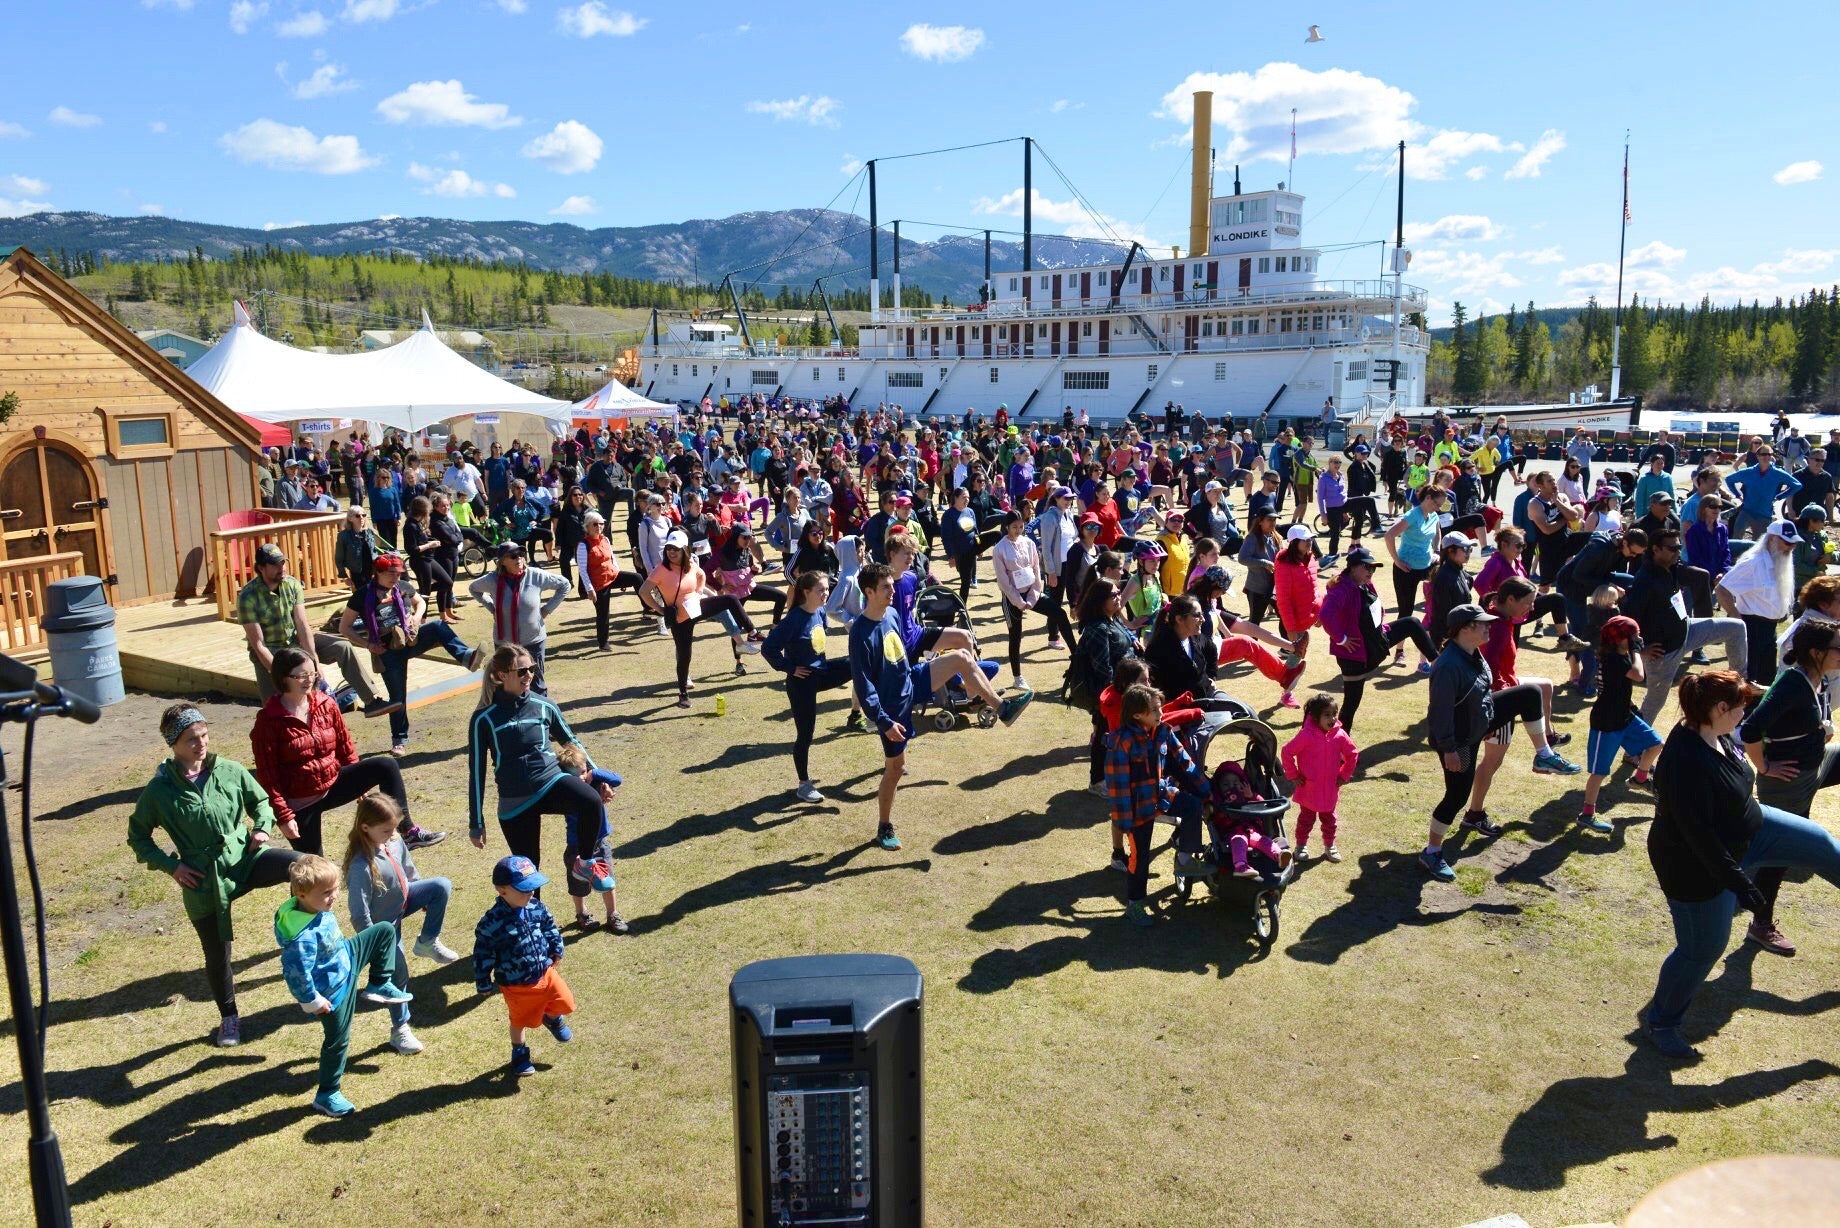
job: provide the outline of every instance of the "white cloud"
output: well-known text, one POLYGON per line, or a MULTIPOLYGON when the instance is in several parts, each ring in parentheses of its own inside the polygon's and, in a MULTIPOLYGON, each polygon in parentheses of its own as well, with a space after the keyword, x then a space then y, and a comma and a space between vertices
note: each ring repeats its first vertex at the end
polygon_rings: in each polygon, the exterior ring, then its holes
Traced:
POLYGON ((747 102, 744 108, 747 112, 770 115, 775 121, 798 121, 813 125, 837 127, 839 122, 835 115, 842 105, 829 96, 823 95, 813 98, 807 94, 791 99, 747 102))
POLYGON ((604 147, 602 139, 584 124, 574 120, 559 122, 550 132, 527 143, 522 150, 523 156, 538 160, 551 170, 564 175, 591 171, 599 161, 604 147))
POLYGON ((557 24, 566 33, 578 38, 587 38, 602 35, 625 37, 635 34, 648 23, 648 19, 638 17, 624 10, 610 10, 602 0, 588 0, 576 7, 558 9, 557 24))
POLYGON ((170 8, 183 12, 188 11, 194 6, 195 0, 141 0, 142 7, 150 9, 163 8, 170 8))
POLYGON ((17 217, 40 212, 50 211, 53 207, 49 202, 21 199, 12 199, 0 197, 0 217, 17 217))
POLYGON ((1546 129, 1504 175, 1505 179, 1539 178, 1545 163, 1553 156, 1567 147, 1565 133, 1556 129, 1546 129))
POLYGON ((1490 171, 1489 167, 1482 165, 1476 165, 1465 170, 1464 174, 1466 178, 1472 181, 1479 181, 1487 177, 1490 171))
POLYGON ((497 0, 498 7, 508 14, 519 15, 524 13, 527 9, 527 0, 497 0))
POLYGON ((262 117, 220 137, 219 143, 226 153, 242 162, 282 170, 304 171, 332 175, 349 174, 378 164, 379 159, 364 154, 356 135, 329 135, 320 137, 303 127, 285 125, 262 117))
POLYGON ((1406 155, 1406 173, 1408 178, 1433 181, 1444 179, 1459 164, 1481 154, 1495 154, 1521 149, 1520 145, 1504 141, 1497 135, 1446 129, 1434 132, 1430 137, 1422 140, 1408 140, 1406 155))
POLYGON ((1486 216, 1479 215, 1454 214, 1445 216, 1432 223, 1407 222, 1403 227, 1404 237, 1408 243, 1422 243, 1432 241, 1461 242, 1494 240, 1503 233, 1503 228, 1486 216))
POLYGON ((510 114, 508 105, 500 103, 483 103, 465 90, 460 80, 416 82, 376 104, 376 113, 387 122, 401 124, 474 126, 495 129, 511 127, 523 123, 521 117, 510 114))
POLYGON ((1296 107, 1299 150, 1313 154, 1349 154, 1390 147, 1415 127, 1409 116, 1417 102, 1411 93, 1359 72, 1341 69, 1311 71, 1289 62, 1272 62, 1251 73, 1194 72, 1165 94, 1156 115, 1190 126, 1193 122, 1192 93, 1198 90, 1214 90, 1213 124, 1230 135, 1220 154, 1229 161, 1284 160, 1289 156, 1291 109, 1296 107))
POLYGON ((1518 253, 1517 258, 1528 264, 1539 265, 1562 263, 1564 259, 1563 251, 1559 246, 1554 245, 1541 249, 1518 253))
POLYGON ((138 206, 138 210, 142 215, 156 216, 163 215, 165 211, 162 205, 150 203, 145 203, 138 206))
POLYGON ((269 5, 259 0, 234 0, 229 9, 228 18, 231 31, 238 35, 247 34, 253 24, 267 13, 269 5))
MULTIPOLYGON (((1100 214, 1097 219, 1075 200, 1056 202, 1037 190, 1033 191, 1032 220, 1037 227, 1045 224, 1061 227, 1064 234, 1083 238, 1136 240, 1148 247, 1164 246, 1146 233, 1126 222, 1100 214)), ((981 214, 1020 217, 1022 212, 1023 191, 1019 187, 997 198, 981 197, 971 203, 973 212, 981 214)))
POLYGON ((509 185, 501 182, 497 183, 475 179, 463 170, 456 168, 445 170, 412 162, 407 169, 408 176, 429 185, 422 194, 453 198, 493 196, 504 199, 514 198, 517 192, 509 185))
POLYGON ((1822 163, 1816 160, 1804 160, 1791 163, 1774 174, 1773 181, 1780 185, 1791 185, 1812 182, 1820 179, 1824 169, 1822 163))
POLYGON ((1086 104, 1082 102, 1075 102, 1064 98, 1054 100, 1048 108, 1050 113, 1057 114, 1066 111, 1084 109, 1086 104))
POLYGON ((852 154, 845 153, 843 162, 839 168, 839 173, 847 177, 854 177, 864 166, 863 161, 852 154))
POLYGON ((1524 283, 1507 268, 1508 257, 1504 254, 1486 256, 1475 252, 1445 249, 1428 249, 1415 252, 1408 275, 1412 280, 1432 283, 1442 296, 1458 299, 1473 299, 1492 290, 1516 289, 1524 283))
POLYGON ((271 221, 263 223, 262 230, 266 232, 305 226, 310 224, 304 221, 297 221, 275 222, 271 221))
POLYGON ((148 129, 150 133, 157 134, 163 134, 167 132, 167 125, 164 121, 157 120, 148 122, 148 129))
POLYGON ((15 122, 7 121, 0 121, 0 139, 22 139, 30 136, 30 132, 23 126, 15 122))
POLYGON ((323 13, 316 9, 299 11, 291 17, 277 25, 276 32, 278 36, 292 38, 313 38, 325 33, 329 24, 323 13))
POLYGON ((16 193, 27 196, 42 196, 50 193, 50 185, 41 179, 14 174, 0 175, 0 191, 16 193))
POLYGON ((400 0, 347 0, 341 15, 343 20, 357 24, 387 21, 394 17, 400 9, 400 0))
POLYGON ((310 76, 293 85, 291 91, 293 97, 302 100, 309 100, 355 89, 358 84, 346 77, 342 66, 332 63, 323 63, 310 76))
POLYGON ((548 211, 553 216, 579 216, 598 212, 598 206, 589 195, 571 195, 563 200, 559 205, 548 211))
POLYGON ((62 126, 84 128, 98 126, 103 122, 99 116, 75 111, 68 107, 59 104, 48 115, 49 122, 62 126))
POLYGON ((958 26, 934 26, 923 22, 910 26, 900 37, 901 46, 908 54, 921 59, 936 62, 952 62, 966 60, 984 44, 985 36, 981 28, 958 26))

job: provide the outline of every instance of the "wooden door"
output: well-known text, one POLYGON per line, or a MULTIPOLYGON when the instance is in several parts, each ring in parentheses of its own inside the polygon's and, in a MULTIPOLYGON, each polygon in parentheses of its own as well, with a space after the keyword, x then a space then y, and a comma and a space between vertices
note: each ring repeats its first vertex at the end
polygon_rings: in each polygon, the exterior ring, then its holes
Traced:
POLYGON ((1174 267, 1174 296, 1179 300, 1183 297, 1184 287, 1184 277, 1186 270, 1186 265, 1179 264, 1174 267))
POLYGON ((1238 287, 1243 291, 1250 290, 1252 274, 1252 259, 1243 257, 1239 262, 1238 279, 1238 287))
POLYGON ((1061 325, 1058 321, 1050 325, 1051 354, 1056 355, 1060 354, 1061 340, 1061 325))
POLYGON ((1090 299, 1091 285, 1091 273, 1088 271, 1083 271, 1080 275, 1080 296, 1083 301, 1090 299))
POLYGON ((1051 305, 1056 307, 1060 305, 1062 294, 1062 275, 1057 273, 1052 275, 1051 284, 1051 305))
POLYGON ((99 577, 108 576, 101 483, 86 460, 63 445, 49 441, 36 441, 16 451, 0 471, 0 556, 10 560, 73 552, 83 554, 82 572, 99 577))
POLYGON ((1217 261, 1209 261, 1206 267, 1207 291, 1207 298, 1211 300, 1217 298, 1219 269, 1217 261))
POLYGON ((1184 316, 1184 351, 1194 351, 1197 347, 1198 326, 1199 318, 1195 316, 1184 316))
POLYGON ((1141 272, 1141 294, 1148 299, 1153 293, 1153 274, 1151 268, 1145 267, 1141 272))
POLYGON ((905 329, 905 339, 906 357, 910 359, 914 357, 915 340, 915 331, 912 327, 905 329))
POLYGON ((993 347, 992 338, 993 328, 986 323, 981 329, 983 356, 987 358, 991 356, 993 347))
POLYGON ((957 356, 961 358, 965 356, 965 328, 962 324, 956 327, 956 344, 957 356))
POLYGON ((1097 350, 1100 355, 1105 355, 1109 353, 1109 320, 1100 320, 1098 327, 1097 350))

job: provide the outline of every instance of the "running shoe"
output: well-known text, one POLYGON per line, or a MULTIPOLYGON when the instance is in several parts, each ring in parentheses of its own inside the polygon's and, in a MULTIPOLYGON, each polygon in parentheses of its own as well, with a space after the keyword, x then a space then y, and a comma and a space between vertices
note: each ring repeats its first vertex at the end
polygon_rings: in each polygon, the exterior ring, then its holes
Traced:
MULTIPOLYGON (((1306 667, 1305 660, 1299 659, 1289 666, 1279 681, 1282 691, 1288 697, 1296 683, 1303 675, 1306 667)), ((1284 705, 1288 707, 1296 706, 1293 696, 1291 702, 1284 705)))
POLYGON ((1306 846, 1299 846, 1293 851, 1293 860, 1300 865, 1308 861, 1311 855, 1306 846))
POLYGON ((1687 659, 1688 663, 1697 666, 1708 666, 1712 663, 1703 649, 1696 649, 1687 659))
POLYGON ((565 1043, 572 1041, 573 1034, 566 1021, 562 1016, 545 1015, 542 1021, 544 1026, 558 1042, 565 1043))
POLYGON ((1323 856, 1326 861, 1333 863, 1339 863, 1343 860, 1343 856, 1338 846, 1331 844, 1324 852, 1323 856))
POLYGON ((363 1000, 384 1005, 393 1005, 406 1003, 412 1001, 413 995, 391 982, 386 981, 380 984, 369 986, 360 994, 363 1000))
POLYGON ((608 916, 606 923, 607 927, 615 934, 624 936, 630 934, 630 925, 622 915, 616 911, 608 916))
POLYGON ((1152 927, 1155 923, 1155 916, 1149 910, 1145 902, 1140 900, 1134 900, 1127 903, 1124 916, 1127 923, 1140 928, 1152 927))
POLYGON ((356 1106, 340 1092, 336 1091, 328 1094, 316 1095, 311 1106, 314 1112, 327 1117, 337 1119, 349 1116, 356 1112, 356 1106))
POLYGON ((1319 562, 1319 570, 1331 570, 1337 566, 1342 555, 1338 552, 1326 556, 1319 562))
POLYGON ((1424 872, 1441 882, 1455 881, 1456 873, 1443 856, 1441 850, 1424 849, 1417 857, 1418 864, 1424 872))
POLYGON ((447 832, 431 831, 414 824, 404 838, 406 846, 413 851, 437 845, 447 838, 447 832))
POLYGON ((487 654, 483 647, 475 647, 469 651, 463 662, 464 668, 470 672, 476 672, 480 670, 485 662, 487 654))
POLYGON ((1126 873, 1130 872, 1127 858, 1122 854, 1114 854, 1108 864, 1108 868, 1117 872, 1126 873))
POLYGON ((1644 1024, 1642 1030, 1644 1037, 1659 1051, 1666 1057, 1676 1060, 1696 1060, 1701 1056, 1699 1051, 1685 1041, 1677 1028, 1652 1026, 1644 1024))
POLYGON ((1262 877, 1261 872, 1246 863, 1235 868, 1232 872, 1233 878, 1246 879, 1257 879, 1262 877))
POLYGON ((1463 829, 1490 837, 1499 836, 1505 828, 1490 821, 1486 811, 1468 811, 1463 819, 1461 825, 1463 829))
POLYGON ((438 939, 420 939, 414 945, 413 952, 416 956, 430 960, 443 967, 456 961, 460 958, 459 954, 438 939))
POLYGON ((1294 709, 1299 707, 1299 702, 1291 691, 1287 690, 1281 694, 1280 701, 1280 705, 1286 708, 1294 709))
POLYGON ((1577 821, 1579 825, 1597 834, 1611 834, 1614 830, 1611 824, 1591 809, 1582 809, 1579 814, 1577 821))
POLYGON ((1538 774, 1574 775, 1583 771, 1582 766, 1567 760, 1556 751, 1549 748, 1536 755, 1533 765, 1533 771, 1538 774))
POLYGON ((1756 945, 1773 954, 1785 957, 1793 957, 1796 952, 1796 946, 1772 924, 1766 927, 1754 921, 1746 931, 1746 941, 1756 945))
POLYGON ((1429 661, 1421 661, 1417 668, 1417 673, 1421 676, 1429 676, 1433 671, 1433 664, 1429 661))
POLYGON ((897 851, 902 847, 901 842, 892 825, 887 825, 879 828, 876 840, 877 845, 884 850, 897 851))
POLYGON ((1178 852, 1176 858, 1176 872, 1184 877, 1191 878, 1202 876, 1209 872, 1210 866, 1205 856, 1199 853, 1193 854, 1178 852))
POLYGON ((591 863, 593 874, 589 884, 594 891, 603 893, 613 891, 616 884, 609 861, 603 858, 598 857, 591 863))
POLYGON ((1109 799, 1109 793, 1106 786, 1103 782, 1091 782, 1087 788, 1087 792, 1091 795, 1104 799, 1109 799))
POLYGON ((240 1017, 235 1014, 221 1017, 219 1027, 213 1032, 213 1041, 216 1046, 224 1048, 235 1047, 241 1044, 240 1025, 240 1017))
POLYGON ((998 712, 999 718, 1005 726, 1012 726, 1036 695, 1031 691, 1025 691, 1002 700, 998 712))
POLYGON ((735 644, 739 651, 746 654, 759 654, 762 650, 759 642, 751 639, 744 639, 735 644))
POLYGON ((393 1026, 388 1042, 393 1050, 402 1055, 409 1056, 424 1052, 425 1046, 411 1031, 407 1022, 393 1026))
POLYGON ((1573 735, 1566 733, 1553 732, 1548 734, 1547 740, 1550 747, 1556 747, 1569 744, 1573 739, 1573 735))
POLYGON ((826 800, 813 781, 804 781, 798 787, 796 795, 799 801, 815 804, 821 804, 826 800))
POLYGON ((537 1069, 531 1059, 531 1051, 527 1045, 515 1044, 511 1046, 511 1057, 508 1065, 509 1073, 517 1078, 537 1073, 537 1069))
POLYGON ((1032 690, 1023 677, 1019 674, 1013 677, 1011 689, 1019 692, 1023 692, 1032 690))
POLYGON ((1568 633, 1560 637, 1557 646, 1567 653, 1580 653, 1591 650, 1592 646, 1585 641, 1568 633))
POLYGON ((394 757, 399 758, 406 756, 408 752, 408 745, 404 742, 394 742, 389 749, 389 754, 394 757))
POLYGON ((866 720, 861 710, 857 709, 851 711, 845 723, 845 730, 854 732, 866 730, 866 720))

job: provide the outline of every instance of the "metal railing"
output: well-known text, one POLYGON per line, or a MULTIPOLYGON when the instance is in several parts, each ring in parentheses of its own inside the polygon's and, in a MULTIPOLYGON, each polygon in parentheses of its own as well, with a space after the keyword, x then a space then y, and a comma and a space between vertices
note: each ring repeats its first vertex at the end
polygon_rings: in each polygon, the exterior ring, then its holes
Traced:
MULTIPOLYGON (((1385 327, 1194 337, 1194 348, 1185 348, 1185 338, 1177 331, 1159 335, 1168 348, 1160 349, 1142 333, 1113 333, 1102 353, 1097 336, 1077 338, 1078 352, 1067 353, 1069 343, 1064 340, 1058 353, 1048 339, 1018 342, 992 342, 986 355, 983 341, 966 341, 961 351, 956 341, 907 345, 904 339, 894 344, 860 346, 851 350, 782 348, 721 355, 726 361, 788 360, 821 368, 840 359, 913 362, 944 362, 960 360, 1029 358, 1078 360, 1126 357, 1167 357, 1185 354, 1224 354, 1390 344, 1391 330, 1385 327)), ((1409 327, 1399 330, 1402 347, 1422 348, 1426 343, 1423 331, 1409 327)), ((674 352, 652 356, 677 363, 686 360, 674 352)))

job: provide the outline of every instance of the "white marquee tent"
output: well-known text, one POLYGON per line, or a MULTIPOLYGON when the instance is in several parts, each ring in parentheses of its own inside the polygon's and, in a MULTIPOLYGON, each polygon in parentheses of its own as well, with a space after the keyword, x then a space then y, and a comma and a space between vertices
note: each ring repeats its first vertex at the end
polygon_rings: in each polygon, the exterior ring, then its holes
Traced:
POLYGON ((184 372, 239 413, 267 422, 352 418, 415 431, 431 424, 482 413, 517 412, 566 423, 574 409, 569 403, 530 391, 483 370, 441 343, 425 313, 423 327, 404 341, 377 351, 346 355, 320 354, 273 341, 256 330, 239 302, 232 330, 184 372))
POLYGON ((571 407, 569 416, 575 420, 587 419, 604 421, 615 419, 637 420, 673 417, 678 412, 675 405, 652 401, 623 384, 617 379, 611 379, 603 387, 571 407))

